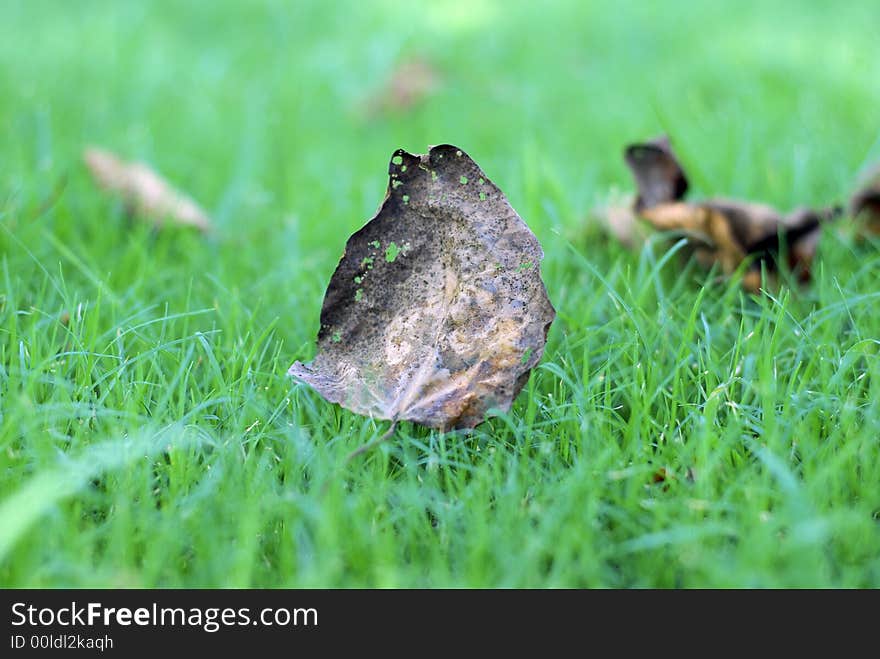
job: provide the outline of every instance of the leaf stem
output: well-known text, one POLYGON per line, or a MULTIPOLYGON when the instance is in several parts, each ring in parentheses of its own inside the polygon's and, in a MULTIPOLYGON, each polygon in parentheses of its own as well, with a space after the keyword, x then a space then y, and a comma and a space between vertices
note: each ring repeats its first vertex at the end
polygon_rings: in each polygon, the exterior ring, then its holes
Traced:
POLYGON ((392 437, 397 427, 398 421, 394 420, 388 430, 381 436, 373 441, 363 445, 348 455, 345 461, 346 466, 355 458, 375 448, 385 441, 392 437))

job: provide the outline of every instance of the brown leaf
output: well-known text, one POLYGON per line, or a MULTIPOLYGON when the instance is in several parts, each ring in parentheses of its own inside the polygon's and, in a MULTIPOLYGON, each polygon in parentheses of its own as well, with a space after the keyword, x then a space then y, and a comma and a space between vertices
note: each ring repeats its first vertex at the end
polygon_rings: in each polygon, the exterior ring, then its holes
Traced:
POLYGON ((880 163, 870 171, 857 191, 851 198, 849 210, 851 217, 858 219, 870 233, 880 234, 880 163))
POLYGON ((635 248, 643 244, 646 237, 646 231, 643 223, 638 223, 638 218, 634 210, 634 199, 631 195, 623 196, 613 193, 607 201, 591 210, 591 217, 599 221, 606 231, 628 248, 635 248))
POLYGON ((688 181, 671 147, 668 137, 664 135, 647 142, 628 146, 625 150, 624 157, 636 181, 638 193, 635 204, 637 211, 662 203, 677 201, 683 199, 688 189, 688 181))
POLYGON ((309 364, 294 363, 288 372, 313 387, 325 398, 357 413, 390 420, 408 420, 439 429, 468 428, 481 423, 492 408, 507 411, 540 359, 554 312, 538 270, 544 254, 537 240, 503 195, 469 156, 455 146, 433 146, 425 156, 396 150, 389 165, 390 185, 380 211, 348 240, 343 257, 329 283, 322 308, 317 357, 309 364))
POLYGON ((674 475, 664 467, 659 467, 652 475, 651 480, 654 484, 667 482, 665 481, 669 480, 674 479, 674 475))
POLYGON ((439 87, 440 76, 427 60, 420 58, 415 58, 400 62, 383 87, 368 103, 369 114, 401 112, 409 110, 425 100, 439 87))
POLYGON ((625 151, 625 159, 633 173, 638 189, 638 196, 634 205, 635 212, 659 230, 676 231, 690 238, 695 258, 706 268, 717 262, 726 276, 733 273, 746 257, 753 258, 749 271, 744 274, 742 286, 755 293, 762 285, 760 272, 762 263, 770 270, 775 269, 781 237, 789 247, 789 265, 804 278, 809 276, 809 270, 818 242, 822 223, 840 216, 841 209, 837 207, 820 210, 799 208, 786 215, 765 204, 718 199, 695 203, 681 201, 687 191, 687 180, 666 138, 662 137, 647 143, 630 145, 625 151))
POLYGON ((681 232, 693 239, 697 247, 696 255, 701 264, 709 268, 713 262, 718 262, 724 274, 731 275, 748 256, 753 259, 749 271, 744 276, 742 286, 755 293, 762 285, 760 274, 762 262, 768 270, 775 270, 781 237, 789 247, 789 266, 807 277, 823 222, 839 217, 840 209, 835 207, 818 211, 801 208, 784 216, 767 205, 726 200, 711 200, 702 203, 675 203, 661 204, 642 211, 640 215, 646 219, 657 229, 681 232))
POLYGON ((93 177, 102 188, 121 197, 132 212, 160 226, 167 221, 176 224, 194 227, 206 233, 211 229, 211 223, 205 212, 191 199, 173 187, 157 173, 144 164, 135 162, 131 163, 124 161, 114 154, 98 148, 86 148, 83 154, 84 161, 93 177))

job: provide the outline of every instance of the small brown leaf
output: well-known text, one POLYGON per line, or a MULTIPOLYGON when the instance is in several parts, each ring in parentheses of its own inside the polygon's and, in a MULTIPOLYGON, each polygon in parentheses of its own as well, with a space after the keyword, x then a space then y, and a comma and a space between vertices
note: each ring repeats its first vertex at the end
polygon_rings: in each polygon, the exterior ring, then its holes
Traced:
POLYGON ((695 203, 681 201, 687 190, 687 180, 666 138, 662 137, 651 142, 631 145, 626 149, 625 158, 633 173, 639 193, 633 209, 658 230, 679 232, 691 239, 694 257, 706 268, 717 262, 725 275, 731 275, 748 256, 753 259, 749 271, 744 274, 743 286, 754 293, 761 288, 761 263, 769 270, 775 269, 781 237, 789 247, 789 265, 804 278, 809 277, 809 270, 817 245, 822 223, 838 217, 842 209, 835 207, 817 211, 801 207, 786 215, 765 204, 718 199, 695 203))
POLYGON ((167 221, 180 225, 191 226, 205 232, 211 230, 211 223, 205 212, 191 199, 173 187, 157 173, 143 163, 127 163, 114 154, 98 148, 86 148, 83 154, 84 161, 93 177, 102 188, 121 197, 133 213, 151 221, 157 226, 161 226, 167 221))
POLYGON ((425 59, 415 58, 403 61, 396 67, 384 86, 368 103, 368 110, 370 114, 399 112, 408 111, 426 99, 439 87, 440 77, 436 70, 425 59))
POLYGON ((541 357, 554 312, 540 276, 541 246, 499 190, 468 155, 455 146, 433 146, 425 156, 396 150, 389 165, 390 183, 385 200, 374 218, 348 239, 343 257, 330 280, 322 308, 317 357, 309 364, 295 362, 288 372, 316 389, 325 398, 357 413, 390 420, 408 420, 439 429, 469 428, 481 423, 492 409, 507 411, 541 357))
POLYGON ((711 200, 694 204, 681 202, 658 205, 639 213, 657 229, 682 232, 696 243, 696 257, 701 264, 709 268, 714 261, 720 265, 724 274, 731 275, 748 256, 753 258, 749 271, 743 276, 743 287, 756 293, 762 285, 760 274, 761 262, 771 271, 775 269, 781 238, 789 247, 789 266, 798 271, 801 277, 808 277, 809 271, 821 231, 821 224, 840 216, 840 209, 836 207, 822 210, 798 209, 785 216, 765 205, 724 200, 711 200))
POLYGON ((639 211, 661 203, 667 203, 683 199, 688 189, 688 181, 671 147, 668 137, 664 135, 647 142, 628 146, 625 150, 624 158, 632 172, 636 181, 638 192, 634 208, 639 211))
POLYGON ((607 200, 603 203, 591 209, 590 214, 591 218, 598 221, 608 233, 629 249, 634 249, 643 244, 647 236, 647 231, 644 224, 638 221, 638 217, 634 210, 634 197, 630 195, 622 195, 616 191, 612 191, 607 200))
POLYGON ((674 475, 673 475, 664 467, 660 467, 653 473, 651 479, 654 484, 666 482, 667 480, 674 479, 674 475))
POLYGON ((880 234, 880 163, 869 172, 861 186, 851 198, 849 212, 852 217, 857 219, 863 224, 869 233, 880 234))

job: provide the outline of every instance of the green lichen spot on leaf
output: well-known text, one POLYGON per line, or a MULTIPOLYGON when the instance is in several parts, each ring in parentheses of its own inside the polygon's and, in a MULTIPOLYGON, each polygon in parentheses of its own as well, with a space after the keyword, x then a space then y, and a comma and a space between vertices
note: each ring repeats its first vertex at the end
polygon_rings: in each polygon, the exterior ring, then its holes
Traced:
POLYGON ((521 362, 524 366, 528 361, 531 356, 532 352, 532 348, 530 347, 526 349, 526 350, 522 356, 521 361, 521 362))
POLYGON ((332 342, 337 343, 341 342, 341 336, 340 332, 336 331, 338 332, 334 332, 331 338, 332 342))
POLYGON ((396 179, 392 181, 392 188, 395 189, 401 185, 403 184, 403 182, 399 180, 396 179))
POLYGON ((363 283, 362 282, 364 278, 363 276, 357 276, 354 278, 354 282, 357 284, 363 283))
POLYGON ((410 198, 408 194, 407 196, 406 194, 402 196, 402 199, 405 204, 408 204, 410 198))
POLYGON ((407 171, 407 167, 406 165, 402 165, 400 169, 401 169, 401 172, 405 172, 407 171))
POLYGON ((396 165, 401 165, 403 162, 403 158, 399 155, 397 155, 392 158, 392 163, 396 165))
POLYGON ((432 181, 436 181, 438 180, 438 176, 436 172, 436 171, 433 170, 431 171, 432 181))
POLYGON ((484 185, 485 182, 483 178, 481 176, 478 180, 478 185, 484 185))
POLYGON ((363 298, 363 289, 359 287, 356 291, 355 296, 355 301, 358 302, 362 300, 363 298))
POLYGON ((464 185, 468 183, 468 180, 466 176, 462 175, 460 178, 460 182, 463 186, 464 185))
POLYGON ((380 241, 376 240, 375 240, 370 243, 369 243, 373 248, 378 249, 379 249, 381 245, 380 241))
POLYGON ((361 268, 363 268, 372 269, 374 260, 373 257, 366 257, 362 260, 361 264, 361 268))
POLYGON ((385 253, 385 258, 386 262, 391 263, 395 261, 402 250, 396 243, 390 242, 387 247, 385 253))
POLYGON ((479 193, 479 197, 481 201, 485 201, 487 197, 485 193, 481 192, 479 193))
POLYGON ((530 262, 523 262, 518 268, 518 272, 521 272, 532 268, 534 265, 530 262))

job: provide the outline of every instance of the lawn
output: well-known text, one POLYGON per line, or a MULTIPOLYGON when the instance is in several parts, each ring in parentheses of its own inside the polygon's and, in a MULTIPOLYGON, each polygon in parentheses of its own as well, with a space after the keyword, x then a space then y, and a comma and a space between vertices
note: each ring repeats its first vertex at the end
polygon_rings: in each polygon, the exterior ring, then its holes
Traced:
POLYGON ((624 145, 665 132, 672 136, 697 196, 726 195, 768 202, 783 209, 843 201, 863 169, 880 157, 880 62, 877 1, 787 3, 510 2, 438 0, 431 2, 127 2, 6 0, 0 8, 0 543, 0 586, 14 587, 880 587, 880 244, 825 230, 811 285, 798 287, 789 276, 765 295, 751 295, 680 260, 660 238, 631 253, 605 237, 589 213, 613 191, 633 186, 621 156, 624 145), (399 146, 417 154, 440 142, 465 148, 504 193, 544 246, 542 273, 557 313, 543 358, 510 413, 490 420, 469 434, 440 432, 401 422, 392 440, 347 465, 344 457, 390 426, 343 410, 285 374, 292 361, 312 359, 324 291, 349 235, 371 218, 386 192, 388 159, 399 146), (93 143, 148 162, 204 205, 218 228, 209 237, 178 227, 156 232, 95 187, 81 161, 82 148, 93 143), (431 64, 440 82, 422 102, 400 108, 376 100, 397 66, 416 57, 431 64))

